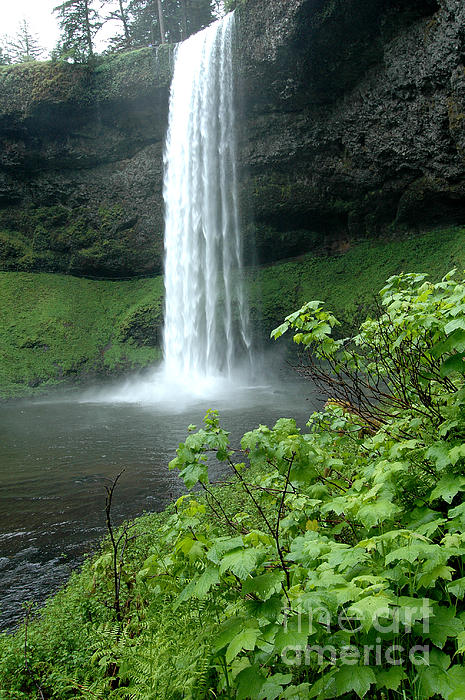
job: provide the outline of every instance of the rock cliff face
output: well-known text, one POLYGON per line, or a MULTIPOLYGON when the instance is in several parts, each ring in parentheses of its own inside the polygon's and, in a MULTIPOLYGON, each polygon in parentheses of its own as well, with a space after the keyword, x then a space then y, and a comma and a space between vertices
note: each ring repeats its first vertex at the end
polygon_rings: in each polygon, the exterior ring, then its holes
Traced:
POLYGON ((0 256, 2 268, 39 269, 111 277, 161 272, 163 220, 162 207, 162 151, 166 128, 170 74, 170 52, 167 46, 157 57, 150 48, 114 58, 93 70, 75 66, 44 64, 8 68, 0 71, 0 256))
POLYGON ((294 0, 256 0, 241 7, 241 81, 245 118, 242 134, 242 158, 244 169, 244 194, 254 214, 261 259, 275 259, 317 247, 344 250, 351 238, 377 234, 389 228, 397 230, 449 223, 463 223, 465 217, 465 6, 461 0, 294 0))
MULTIPOLYGON (((279 260, 312 249, 343 250, 353 239, 386 231, 465 221, 465 7, 461 0, 247 0, 240 8, 238 71, 243 116, 240 138, 243 195, 246 227, 246 241, 257 240, 259 261, 279 260)), ((168 47, 156 57, 149 48, 111 59, 94 69, 46 64, 0 69, 0 268, 5 269, 40 269, 110 277, 159 273, 162 265, 162 154, 167 114, 171 56, 168 47)))

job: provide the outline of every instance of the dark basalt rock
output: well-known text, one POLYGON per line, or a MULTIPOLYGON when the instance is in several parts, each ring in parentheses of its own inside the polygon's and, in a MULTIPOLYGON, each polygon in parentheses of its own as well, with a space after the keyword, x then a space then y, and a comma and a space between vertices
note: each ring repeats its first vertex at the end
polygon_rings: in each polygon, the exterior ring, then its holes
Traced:
MULTIPOLYGON (((356 238, 438 224, 465 223, 465 6, 461 0, 247 0, 240 8, 237 70, 243 117, 239 135, 246 255, 250 260, 264 262, 297 255, 308 250, 340 253, 356 238)), ((0 268, 53 270, 81 275, 116 277, 157 274, 162 270, 163 242, 162 152, 167 120, 171 54, 168 46, 157 57, 149 48, 112 58, 91 69, 77 66, 45 64, 0 68, 0 268)))
POLYGON ((308 230, 306 249, 340 249, 348 240, 396 228, 465 222, 465 5, 459 0, 331 0, 258 0, 246 3, 241 10, 240 56, 240 81, 245 117, 241 133, 243 176, 243 194, 256 220, 259 255, 264 262, 294 254, 292 242, 283 245, 283 231, 308 230), (270 246, 270 230, 275 230, 276 247, 270 246), (267 238, 260 237, 261 226, 266 228, 267 238))

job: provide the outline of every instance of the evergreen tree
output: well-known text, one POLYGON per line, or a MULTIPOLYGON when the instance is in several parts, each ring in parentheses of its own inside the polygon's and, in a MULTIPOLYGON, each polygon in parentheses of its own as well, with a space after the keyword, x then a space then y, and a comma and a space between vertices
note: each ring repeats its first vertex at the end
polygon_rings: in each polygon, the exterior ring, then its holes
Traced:
POLYGON ((6 46, 0 46, 0 65, 7 65, 11 64, 11 59, 8 53, 8 50, 6 46))
POLYGON ((214 11, 216 3, 209 0, 181 0, 182 4, 184 5, 187 18, 187 36, 188 36, 206 27, 215 19, 214 15, 214 11))
POLYGON ((124 51, 130 49, 132 45, 132 38, 130 29, 129 0, 117 0, 117 5, 114 0, 102 0, 102 8, 110 4, 110 10, 108 15, 104 18, 104 22, 112 21, 120 23, 121 28, 121 32, 110 38, 109 43, 109 51, 124 51))
POLYGON ((157 0, 157 5, 158 17, 160 32, 161 43, 164 43, 166 38, 166 34, 164 21, 164 17, 162 5, 162 1, 161 0, 157 0))
POLYGON ((61 33, 60 40, 53 57, 65 59, 70 58, 76 62, 81 63, 86 62, 94 56, 94 48, 93 41, 96 34, 102 25, 102 22, 93 6, 93 0, 66 0, 53 9, 58 14, 61 33))
POLYGON ((165 41, 172 43, 180 41, 210 24, 215 19, 218 6, 217 0, 130 0, 129 7, 131 22, 130 29, 134 46, 141 46, 160 44, 163 33, 165 41), (162 20, 165 27, 160 27, 162 20))
POLYGON ((9 41, 7 48, 9 60, 14 63, 21 63, 33 61, 38 59, 44 54, 44 50, 40 45, 37 35, 33 34, 30 28, 29 23, 25 18, 20 23, 17 33, 14 38, 9 41))

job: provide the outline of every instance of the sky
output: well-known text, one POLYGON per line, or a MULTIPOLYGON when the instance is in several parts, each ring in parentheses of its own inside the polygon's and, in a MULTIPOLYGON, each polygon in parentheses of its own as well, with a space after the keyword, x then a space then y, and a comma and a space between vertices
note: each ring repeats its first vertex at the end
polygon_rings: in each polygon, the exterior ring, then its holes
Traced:
MULTIPOLYGON (((59 4, 61 0, 0 0, 0 39, 5 35, 14 36, 17 32, 19 23, 24 19, 28 19, 31 32, 38 36, 39 44, 45 48, 47 54, 55 47, 59 33, 57 18, 52 12, 53 8, 59 4)), ((102 49, 104 42, 105 28, 110 35, 114 32, 108 24, 97 36, 97 49, 102 49)))
POLYGON ((29 20, 30 28, 32 33, 38 35, 40 45, 46 49, 47 53, 54 48, 57 41, 59 32, 57 22, 52 10, 59 2, 59 0, 0 0, 0 35, 14 36, 17 32, 19 23, 24 19, 29 20))

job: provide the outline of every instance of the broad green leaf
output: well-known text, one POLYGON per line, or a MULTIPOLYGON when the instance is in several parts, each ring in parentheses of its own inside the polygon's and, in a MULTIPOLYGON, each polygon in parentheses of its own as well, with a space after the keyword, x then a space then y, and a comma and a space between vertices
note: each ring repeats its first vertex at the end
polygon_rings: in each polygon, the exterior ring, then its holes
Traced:
POLYGON ((213 648, 217 651, 219 651, 229 644, 232 640, 246 625, 244 618, 238 617, 234 617, 228 619, 222 623, 218 632, 213 640, 213 648))
POLYGON ((237 689, 236 700, 250 700, 250 698, 258 698, 265 679, 265 678, 257 666, 252 666, 245 669, 239 673, 236 679, 237 689))
POLYGON ((440 498, 450 504, 451 504, 454 497, 461 491, 465 491, 465 477, 461 477, 457 475, 449 474, 445 474, 440 480, 430 495, 430 502, 440 498))
POLYGON ((461 444, 449 450, 449 457, 452 464, 455 465, 458 461, 460 459, 465 457, 465 444, 461 444))
POLYGON ((429 666, 419 666, 419 670, 417 684, 417 690, 418 696, 425 700, 435 697, 440 696, 445 700, 448 700, 453 688, 449 675, 448 668, 450 664, 450 658, 446 655, 433 648, 429 656, 429 666))
POLYGON ((394 519, 400 512, 400 508, 392 502, 385 499, 381 499, 376 502, 364 505, 358 512, 358 516, 363 524, 368 528, 371 528, 383 522, 394 519))
POLYGON ((433 617, 429 618, 428 624, 418 624, 414 626, 414 630, 420 635, 432 641, 438 648, 443 648, 448 637, 457 637, 459 633, 463 631, 464 627, 462 621, 455 616, 455 608, 435 605, 433 617))
POLYGON ((461 654, 463 654, 465 650, 465 631, 461 631, 457 636, 457 652, 461 654))
POLYGON ((465 352, 465 331, 460 328, 454 331, 444 340, 438 343, 436 343, 432 349, 432 355, 436 358, 438 358, 445 354, 455 351, 459 353, 465 352))
POLYGON ((284 322, 283 324, 271 331, 270 338, 275 339, 275 340, 282 336, 287 331, 289 327, 289 323, 288 322, 284 322))
POLYGON ((459 373, 463 374, 465 371, 465 356, 461 354, 454 354, 446 359, 440 366, 440 375, 443 377, 447 377, 454 373, 459 373))
POLYGON ((254 650, 258 636, 260 632, 258 628, 249 627, 242 630, 232 639, 227 648, 226 653, 226 662, 229 663, 243 650, 254 650))
POLYGON ((198 483, 208 483, 208 468, 206 464, 200 463, 196 463, 187 465, 180 473, 180 475, 188 489, 192 488, 198 483))
POLYGON ((447 335, 449 335, 458 329, 465 329, 465 319, 460 317, 451 321, 445 325, 444 330, 447 335))
POLYGON ((383 594, 366 597, 356 602, 348 608, 348 614, 360 622, 364 630, 368 632, 380 618, 392 618, 391 610, 392 602, 391 598, 383 594))
POLYGON ((193 595, 200 599, 204 599, 212 587, 219 583, 219 573, 218 569, 213 567, 208 567, 198 579, 194 579, 195 585, 193 591, 193 595))
POLYGON ((405 625, 408 630, 413 626, 413 624, 420 620, 425 621, 422 626, 428 627, 429 621, 434 616, 434 601, 428 598, 418 598, 406 596, 401 596, 396 599, 395 604, 397 606, 397 613, 401 624, 405 625))
POLYGON ((275 594, 265 601, 263 601, 254 599, 246 600, 244 604, 246 612, 259 619, 265 619, 271 622, 277 620, 282 614, 283 607, 282 594, 275 594))
POLYGON ((463 578, 457 579, 448 584, 447 588, 450 594, 461 600, 465 597, 465 577, 463 578))
POLYGON ((267 700, 275 700, 283 694, 283 686, 288 685, 292 679, 292 674, 285 674, 278 673, 267 678, 258 695, 257 698, 267 700))
POLYGON ((226 552, 239 548, 244 546, 243 538, 240 536, 235 537, 229 537, 217 538, 212 546, 207 553, 207 558, 217 565, 226 552))
POLYGON ((335 685, 338 695, 354 692, 358 697, 362 698, 366 696, 372 684, 376 684, 376 677, 374 671, 370 668, 366 666, 356 666, 348 665, 336 671, 334 678, 335 685))
POLYGON ((279 592, 282 588, 282 583, 284 579, 284 573, 278 569, 252 578, 246 579, 242 586, 243 594, 255 593, 261 600, 266 601, 275 593, 279 592))
POLYGON ((296 686, 289 686, 283 693, 282 697, 286 699, 297 700, 306 700, 309 696, 309 683, 303 683, 296 686))
POLYGON ((237 658, 231 663, 230 668, 230 674, 231 678, 235 679, 244 669, 252 667, 249 659, 246 655, 241 657, 237 658))
POLYGON ((448 695, 447 700, 465 700, 465 666, 461 664, 455 664, 448 669, 447 673, 449 682, 452 689, 451 693, 448 695))
POLYGON ((290 561, 299 562, 308 567, 315 563, 322 555, 326 554, 331 550, 331 546, 327 538, 322 536, 317 532, 311 531, 307 531, 304 536, 296 537, 291 544, 291 549, 287 557, 290 561))
POLYGON ((426 457, 434 463, 439 470, 446 468, 451 462, 449 452, 450 446, 448 442, 438 441, 428 449, 426 453, 426 457))
POLYGON ((220 563, 220 575, 222 575, 229 570, 240 579, 243 580, 247 578, 255 568, 262 554, 262 553, 253 548, 241 548, 232 551, 225 554, 220 563))
POLYGON ((452 567, 444 565, 439 565, 421 574, 417 579, 417 583, 418 587, 423 587, 428 588, 432 587, 439 578, 444 580, 451 581, 453 575, 455 571, 452 567))
POLYGON ((357 565, 369 559, 369 555, 364 549, 351 547, 348 545, 335 543, 329 553, 324 555, 323 557, 331 568, 337 568, 342 572, 352 568, 357 565))
POLYGON ((393 666, 388 670, 379 670, 376 674, 376 680, 377 688, 380 689, 384 688, 396 691, 402 682, 408 678, 402 667, 398 666, 393 666))
POLYGON ((398 548, 387 554, 385 558, 385 564, 387 565, 395 561, 407 561, 412 563, 425 557, 425 549, 423 543, 412 543, 412 544, 398 548))
POLYGON ((333 698, 340 695, 336 687, 335 676, 336 671, 331 671, 323 675, 315 682, 309 690, 308 698, 318 698, 318 700, 325 700, 328 698, 333 698))
POLYGON ((283 440, 287 437, 296 435, 296 434, 300 433, 300 429, 297 426, 295 419, 281 418, 278 419, 273 427, 273 432, 274 436, 279 440, 283 440))
POLYGON ((276 635, 274 642, 275 647, 275 651, 279 654, 288 647, 304 651, 308 641, 308 637, 314 633, 310 618, 305 615, 299 615, 286 620, 284 625, 280 629, 276 635))

